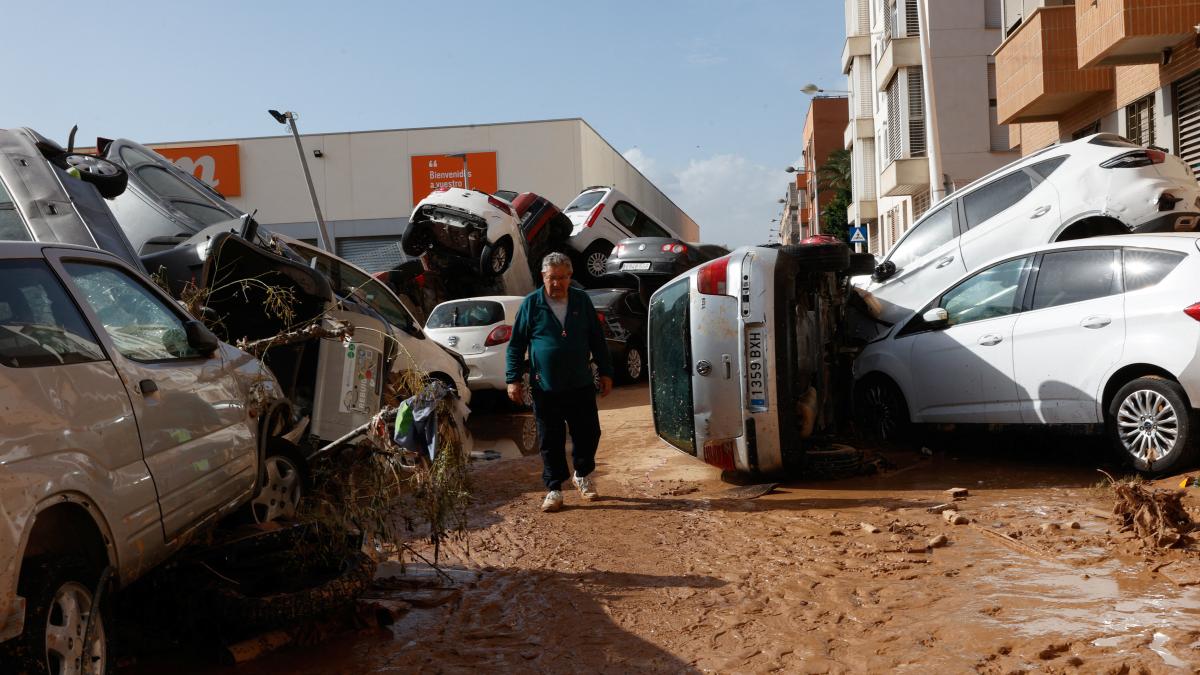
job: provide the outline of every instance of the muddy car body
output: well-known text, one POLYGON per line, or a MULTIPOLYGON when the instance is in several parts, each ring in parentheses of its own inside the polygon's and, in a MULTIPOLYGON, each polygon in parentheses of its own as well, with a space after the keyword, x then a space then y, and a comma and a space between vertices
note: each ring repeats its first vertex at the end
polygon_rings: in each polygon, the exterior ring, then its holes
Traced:
POLYGON ((510 269, 524 271, 528 265, 523 236, 516 213, 508 202, 480 191, 456 188, 438 188, 415 205, 402 239, 402 246, 405 253, 416 256, 433 249, 460 259, 471 269, 484 278, 500 276, 510 269))
POLYGON ((748 473, 774 472, 802 461, 807 438, 832 428, 837 385, 825 364, 836 356, 835 334, 847 287, 843 273, 850 264, 849 250, 841 243, 776 248, 759 246, 745 247, 689 271, 656 291, 649 302, 649 370, 652 406, 657 434, 676 448, 723 469, 748 473))
POLYGON ((607 186, 592 186, 584 189, 566 208, 564 212, 574 225, 569 242, 575 256, 576 276, 587 285, 593 285, 598 278, 605 274, 606 261, 618 242, 631 237, 676 237, 678 233, 671 232, 634 204, 630 198, 614 188, 607 186))
POLYGON ((93 640, 81 639, 104 569, 111 568, 117 587, 133 581, 190 540, 196 532, 247 502, 254 493, 263 451, 259 414, 282 396, 272 375, 256 358, 220 341, 140 272, 112 255, 90 248, 32 243, 0 243, 0 381, 6 412, 0 422, 0 663, 20 670, 45 668, 45 658, 69 668, 75 659, 106 658, 103 619, 96 615, 93 640), (23 651, 33 662, 10 661, 23 651))

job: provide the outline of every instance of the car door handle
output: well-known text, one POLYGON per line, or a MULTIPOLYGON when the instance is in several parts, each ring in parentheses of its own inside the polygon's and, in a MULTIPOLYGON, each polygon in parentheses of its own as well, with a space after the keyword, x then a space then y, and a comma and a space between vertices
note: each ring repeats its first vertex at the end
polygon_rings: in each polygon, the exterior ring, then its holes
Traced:
POLYGON ((1039 207, 1032 213, 1030 217, 1034 219, 1039 218, 1047 213, 1051 210, 1051 205, 1044 205, 1039 207))
POLYGON ((725 379, 730 380, 732 373, 731 360, 731 356, 727 354, 723 354, 722 359, 724 367, 725 375, 725 379))
POLYGON ((953 256, 948 256, 938 261, 936 268, 939 269, 943 268, 949 265, 953 262, 954 258, 953 256))
POLYGON ((1081 326, 1086 328, 1093 329, 1103 328, 1112 323, 1112 319, 1110 317, 1097 315, 1087 317, 1080 322, 1081 326))
POLYGON ((993 334, 990 334, 979 337, 978 344, 985 346, 992 346, 1000 343, 1004 339, 999 335, 993 334))
POLYGON ((157 383, 150 379, 144 379, 139 382, 139 390, 144 395, 148 395, 158 392, 157 383))

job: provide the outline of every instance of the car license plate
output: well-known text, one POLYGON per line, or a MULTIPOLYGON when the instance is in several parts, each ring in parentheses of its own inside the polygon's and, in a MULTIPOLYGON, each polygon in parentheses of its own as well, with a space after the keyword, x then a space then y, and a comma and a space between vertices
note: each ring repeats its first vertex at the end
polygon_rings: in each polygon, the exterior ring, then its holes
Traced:
POLYGON ((624 270, 648 270, 652 267, 650 262, 634 262, 632 263, 623 263, 621 269, 624 270))
POLYGON ((747 397, 749 411, 756 413, 768 411, 767 374, 766 340, 767 334, 765 327, 749 328, 746 335, 747 397))

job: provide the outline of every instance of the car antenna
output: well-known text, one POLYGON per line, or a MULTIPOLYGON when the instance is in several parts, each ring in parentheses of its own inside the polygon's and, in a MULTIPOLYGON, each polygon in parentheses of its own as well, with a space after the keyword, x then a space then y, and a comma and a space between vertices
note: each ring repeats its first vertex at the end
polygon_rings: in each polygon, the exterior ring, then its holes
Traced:
POLYGON ((78 125, 74 125, 69 132, 67 152, 72 153, 73 152, 75 137, 78 129, 78 125))

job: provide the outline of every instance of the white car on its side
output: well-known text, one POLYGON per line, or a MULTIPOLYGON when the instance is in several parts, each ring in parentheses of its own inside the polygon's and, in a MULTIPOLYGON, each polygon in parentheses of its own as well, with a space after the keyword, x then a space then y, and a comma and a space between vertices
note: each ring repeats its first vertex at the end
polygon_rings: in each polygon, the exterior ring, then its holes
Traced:
POLYGON ((1062 243, 1007 254, 943 288, 893 327, 886 336, 868 345, 854 363, 856 415, 874 436, 902 438, 914 423, 1058 425, 1104 425, 1115 448, 1140 472, 1161 473, 1179 469, 1196 459, 1200 451, 1197 409, 1200 405, 1200 233, 1106 236, 1062 243))
POLYGON ((632 237, 648 237, 679 238, 680 234, 670 231, 633 204, 631 199, 614 188, 606 186, 594 186, 585 189, 563 210, 574 226, 568 242, 576 254, 575 273, 586 286, 604 274, 608 257, 618 242, 632 237))
POLYGON ((461 355, 468 367, 467 386, 474 390, 505 390, 507 344, 510 339, 517 312, 524 298, 520 296, 486 296, 444 302, 434 308, 426 323, 425 331, 434 340, 461 355))
POLYGON ((1114 234, 1195 231, 1200 220, 1200 188, 1190 167, 1181 159, 1156 148, 1143 148, 1113 134, 1099 134, 1046 148, 1008 165, 951 194, 913 224, 871 275, 854 281, 881 303, 880 320, 888 324, 898 321, 922 304, 930 295, 967 272, 973 271, 994 257, 1041 244, 1114 234))
POLYGON ((416 257, 432 249, 464 260, 484 278, 503 276, 510 269, 525 276, 529 275, 524 235, 520 227, 520 221, 511 204, 497 197, 475 190, 456 188, 438 188, 417 203, 411 215, 401 243, 403 252, 416 257))

